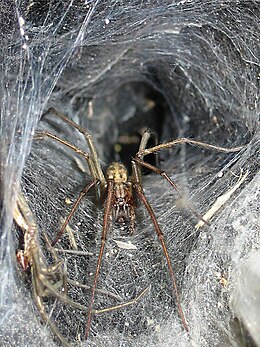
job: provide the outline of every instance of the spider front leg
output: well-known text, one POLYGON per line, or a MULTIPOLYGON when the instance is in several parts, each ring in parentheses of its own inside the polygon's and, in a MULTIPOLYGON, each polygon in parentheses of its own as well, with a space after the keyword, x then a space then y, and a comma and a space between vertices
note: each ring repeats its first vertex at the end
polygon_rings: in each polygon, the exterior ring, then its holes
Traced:
POLYGON ((105 184, 105 178, 102 170, 100 165, 98 156, 91 133, 84 128, 80 126, 60 112, 53 108, 49 108, 43 115, 43 116, 49 113, 55 114, 58 117, 68 124, 76 129, 82 134, 84 135, 90 151, 90 157, 92 158, 93 164, 92 168, 93 170, 92 174, 94 179, 98 179, 101 183, 102 188, 104 188, 105 184))
MULTIPOLYGON (((144 155, 142 153, 147 147, 150 140, 152 138, 157 145, 158 141, 158 138, 156 134, 148 129, 146 129, 142 134, 142 135, 138 151, 137 153, 141 153, 140 159, 143 159, 144 155)), ((138 162, 137 164, 138 174, 139 181, 141 184, 142 177, 141 170, 141 166, 138 162)), ((156 155, 156 166, 158 163, 158 158, 156 155)))
POLYGON ((52 243, 52 247, 56 244, 62 235, 65 229, 72 217, 79 204, 82 199, 93 186, 100 184, 101 188, 100 187, 101 193, 105 190, 106 182, 103 172, 100 165, 97 153, 92 136, 86 129, 80 126, 64 115, 60 112, 54 109, 55 108, 51 108, 42 115, 45 116, 48 112, 58 117, 63 121, 71 126, 84 135, 89 148, 90 154, 75 146, 67 141, 52 133, 47 131, 38 131, 33 139, 40 139, 48 138, 53 140, 66 147, 83 157, 87 162, 93 181, 89 184, 82 190, 75 203, 72 209, 52 243))
POLYGON ((105 176, 99 174, 99 162, 93 159, 89 154, 65 140, 47 131, 38 131, 33 139, 37 140, 41 140, 46 137, 51 139, 67 147, 78 154, 82 156, 87 162, 92 176, 94 180, 90 183, 86 185, 86 187, 82 190, 75 203, 72 209, 52 243, 52 247, 56 244, 62 235, 65 229, 72 217, 79 204, 82 199, 88 192, 92 187, 102 182, 103 186, 105 184, 103 181, 105 176))
POLYGON ((137 154, 136 153, 136 157, 141 159, 145 156, 149 154, 155 153, 163 149, 169 149, 174 147, 178 145, 187 144, 200 147, 202 148, 214 150, 227 153, 240 151, 240 150, 244 148, 244 146, 235 147, 231 148, 227 148, 210 144, 199 141, 194 140, 187 138, 180 138, 164 143, 156 145, 156 146, 139 150, 137 154))
MULTIPOLYGON (((183 198, 183 194, 178 187, 165 171, 144 161, 144 157, 149 154, 156 153, 164 149, 169 149, 182 144, 188 144, 211 150, 219 151, 226 153, 237 152, 244 148, 243 146, 230 148, 226 148, 209 144, 199 141, 194 140, 187 138, 180 138, 175 140, 160 144, 150 148, 140 148, 140 149, 133 160, 138 166, 143 166, 165 178, 170 184, 178 193, 183 198)), ((187 200, 186 202, 192 213, 199 219, 209 226, 209 222, 203 219, 203 218, 192 206, 187 200)), ((137 170, 140 171, 140 169, 137 170)))

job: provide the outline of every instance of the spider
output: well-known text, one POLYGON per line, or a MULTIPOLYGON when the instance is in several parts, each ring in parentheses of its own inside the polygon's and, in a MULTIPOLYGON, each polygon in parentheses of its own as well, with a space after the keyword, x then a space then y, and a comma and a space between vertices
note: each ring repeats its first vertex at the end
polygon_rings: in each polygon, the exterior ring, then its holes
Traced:
MULTIPOLYGON (((92 136, 86 129, 80 126, 60 112, 51 107, 43 116, 48 113, 52 113, 84 135, 89 148, 89 154, 65 140, 47 131, 37 131, 35 138, 39 139, 49 138, 69 148, 84 158, 87 162, 92 177, 92 181, 86 185, 79 195, 76 201, 58 234, 52 242, 52 247, 56 244, 60 238, 83 197, 88 193, 91 188, 99 186, 99 198, 104 201, 104 209, 101 242, 95 272, 85 331, 85 337, 87 340, 90 330, 95 295, 108 231, 113 220, 120 224, 128 224, 130 233, 134 232, 135 228, 135 214, 136 204, 134 196, 134 191, 136 197, 145 207, 150 217, 162 248, 166 260, 169 273, 172 284, 172 288, 179 314, 183 327, 190 337, 189 328, 182 308, 172 264, 164 239, 164 237, 152 207, 146 197, 143 190, 141 180, 141 168, 143 167, 155 173, 160 175, 182 196, 181 192, 167 173, 156 166, 145 161, 144 157, 150 154, 155 154, 159 151, 172 148, 177 145, 188 144, 210 150, 214 150, 228 153, 239 151, 244 147, 226 148, 198 141, 188 138, 180 138, 148 148, 146 147, 151 136, 151 132, 147 130, 143 133, 138 151, 131 161, 132 173, 131 177, 129 177, 126 167, 122 162, 113 162, 108 166, 104 175, 99 160, 92 136)), ((189 202, 187 202, 188 206, 195 215, 206 223, 200 215, 194 210, 189 202)))

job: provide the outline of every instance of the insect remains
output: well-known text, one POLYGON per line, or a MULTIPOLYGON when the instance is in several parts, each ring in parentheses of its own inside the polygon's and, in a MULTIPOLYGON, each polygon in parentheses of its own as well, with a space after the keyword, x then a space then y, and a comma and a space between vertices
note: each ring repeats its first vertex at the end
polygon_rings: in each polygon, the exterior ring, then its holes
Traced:
MULTIPOLYGON (((174 182, 167 173, 156 166, 145 161, 145 157, 165 149, 169 149, 179 145, 186 144, 206 149, 227 153, 240 151, 243 147, 227 148, 217 146, 187 138, 180 138, 148 148, 148 142, 151 137, 151 133, 148 130, 143 133, 138 151, 131 161, 131 167, 132 173, 130 177, 124 164, 119 162, 114 162, 109 165, 104 175, 99 160, 92 136, 88 131, 71 120, 61 113, 52 108, 43 114, 52 113, 84 135, 89 148, 89 152, 84 151, 56 135, 47 131, 37 131, 35 139, 41 140, 45 138, 49 138, 70 149, 85 159, 88 165, 92 178, 86 185, 77 198, 67 218, 51 244, 53 247, 58 242, 81 201, 92 188, 96 187, 100 201, 104 204, 104 208, 101 241, 94 276, 87 316, 86 323, 85 336, 86 340, 90 333, 94 302, 102 260, 108 232, 111 227, 113 221, 121 225, 128 224, 129 233, 134 233, 136 222, 136 215, 135 211, 137 204, 137 200, 144 206, 148 213, 152 222, 166 260, 169 274, 172 285, 173 295, 175 299, 182 325, 191 340, 189 329, 181 303, 181 299, 179 295, 172 263, 167 248, 162 231, 152 207, 147 199, 143 190, 141 179, 142 175, 142 168, 145 168, 152 172, 161 176, 182 196, 182 194, 174 182)), ((193 209, 191 205, 187 202, 188 206, 197 217, 204 222, 203 218, 193 209)))
POLYGON ((23 249, 18 250, 16 254, 19 263, 24 271, 30 269, 32 282, 34 301, 39 312, 43 320, 49 325, 55 336, 62 342, 63 346, 69 347, 69 343, 62 335, 53 320, 49 316, 45 308, 44 302, 44 298, 51 295, 79 309, 83 309, 85 308, 67 298, 67 292, 66 271, 61 260, 58 260, 56 253, 52 250, 55 260, 54 264, 48 265, 46 261, 39 245, 37 224, 36 223, 33 215, 22 193, 19 193, 17 200, 17 204, 14 211, 14 220, 23 232, 23 249))

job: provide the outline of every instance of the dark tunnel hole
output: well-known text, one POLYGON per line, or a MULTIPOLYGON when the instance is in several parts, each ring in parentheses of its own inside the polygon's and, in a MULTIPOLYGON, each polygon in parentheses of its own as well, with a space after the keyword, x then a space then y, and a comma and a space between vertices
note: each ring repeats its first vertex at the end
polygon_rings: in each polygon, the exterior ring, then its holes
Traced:
MULTIPOLYGON (((111 151, 110 161, 119 161, 125 164, 131 174, 131 160, 138 151, 143 132, 148 129, 152 133, 147 145, 147 148, 152 147, 165 140, 168 136, 164 133, 171 133, 171 138, 177 135, 174 131, 173 121, 170 121, 171 115, 169 106, 163 95, 149 84, 142 82, 131 82, 122 86, 115 93, 112 112, 116 115, 116 120, 117 136, 111 151)), ((145 161, 155 166, 158 162, 158 155, 152 154, 145 157, 145 161)), ((143 168, 143 174, 149 174, 150 170, 143 168)))

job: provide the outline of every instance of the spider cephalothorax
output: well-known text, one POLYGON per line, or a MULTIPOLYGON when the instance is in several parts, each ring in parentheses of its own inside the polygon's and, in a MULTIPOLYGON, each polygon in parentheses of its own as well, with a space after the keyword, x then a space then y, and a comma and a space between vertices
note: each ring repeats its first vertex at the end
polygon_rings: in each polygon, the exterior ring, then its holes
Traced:
POLYGON ((110 181, 113 186, 113 204, 112 202, 113 210, 113 216, 116 222, 121 224, 126 222, 130 222, 131 231, 133 231, 134 225, 135 214, 134 209, 134 204, 132 192, 132 182, 128 181, 128 177, 127 168, 121 163, 117 162, 113 162, 113 163, 109 165, 106 172, 107 180, 110 181))

